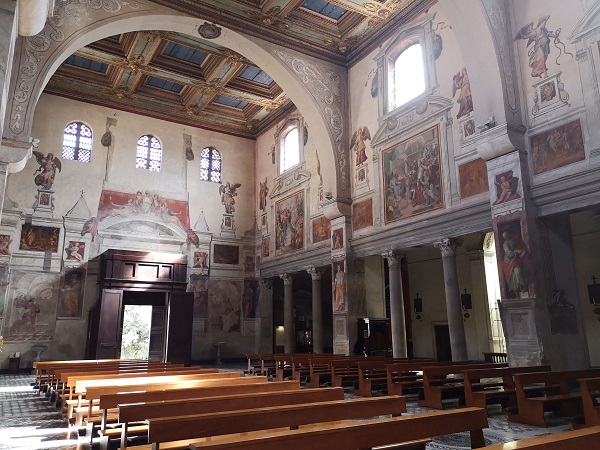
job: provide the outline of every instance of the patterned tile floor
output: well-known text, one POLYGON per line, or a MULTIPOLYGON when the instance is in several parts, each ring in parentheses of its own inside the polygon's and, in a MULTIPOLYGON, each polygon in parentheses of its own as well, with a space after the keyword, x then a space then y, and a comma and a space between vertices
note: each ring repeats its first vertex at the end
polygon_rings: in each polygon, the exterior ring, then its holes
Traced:
MULTIPOLYGON (((59 449, 64 450, 89 450, 89 446, 85 440, 80 438, 75 430, 70 430, 67 424, 50 404, 35 393, 30 385, 34 378, 27 375, 0 375, 0 450, 16 449, 25 450, 59 449)), ((508 422, 506 414, 499 410, 489 410, 489 427, 484 430, 487 445, 512 441, 571 429, 570 424, 556 419, 548 429, 508 422)), ((469 433, 457 434, 437 437, 428 445, 427 450, 456 450, 469 449, 469 433)), ((408 414, 415 414, 431 411, 431 409, 418 407, 415 396, 407 396, 408 414)), ((224 370, 239 370, 241 366, 234 365, 218 367, 224 370)), ((351 398, 354 396, 349 391, 345 397, 351 398)))

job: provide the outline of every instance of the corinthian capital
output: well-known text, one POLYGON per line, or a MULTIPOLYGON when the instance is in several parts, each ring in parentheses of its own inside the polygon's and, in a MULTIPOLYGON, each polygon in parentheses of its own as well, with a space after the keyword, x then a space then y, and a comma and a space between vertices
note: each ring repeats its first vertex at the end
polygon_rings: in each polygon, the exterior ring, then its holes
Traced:
POLYGON ((456 252, 456 248, 462 244, 463 240, 455 238, 445 238, 441 240, 434 243, 434 247, 439 248, 441 252, 443 257, 450 256, 455 256, 456 252))
POLYGON ((312 280, 319 280, 321 279, 322 271, 321 269, 313 267, 311 267, 305 270, 311 275, 312 280))
POLYGON ((285 286, 286 285, 291 285, 292 283, 292 277, 290 274, 284 273, 285 274, 280 274, 279 276, 283 281, 285 286))
POLYGON ((388 266, 394 266, 400 264, 401 258, 401 256, 399 252, 395 250, 392 250, 382 253, 382 257, 387 259, 388 261, 388 266))

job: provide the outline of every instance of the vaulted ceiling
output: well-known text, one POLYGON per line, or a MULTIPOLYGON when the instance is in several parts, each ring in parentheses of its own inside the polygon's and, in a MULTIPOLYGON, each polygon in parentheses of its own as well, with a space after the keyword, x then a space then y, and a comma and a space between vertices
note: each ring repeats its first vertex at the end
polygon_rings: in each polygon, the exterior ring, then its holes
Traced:
MULTIPOLYGON (((60 66, 46 88, 47 92, 189 125, 254 138, 294 105, 266 72, 232 50, 217 46, 209 40, 171 32, 141 31, 108 37, 80 49, 60 66)), ((328 61, 347 66, 355 62, 402 23, 411 19, 435 1, 429 0, 374 0, 367 2, 352 0, 206 0, 153 0, 158 3, 206 20, 328 61)))

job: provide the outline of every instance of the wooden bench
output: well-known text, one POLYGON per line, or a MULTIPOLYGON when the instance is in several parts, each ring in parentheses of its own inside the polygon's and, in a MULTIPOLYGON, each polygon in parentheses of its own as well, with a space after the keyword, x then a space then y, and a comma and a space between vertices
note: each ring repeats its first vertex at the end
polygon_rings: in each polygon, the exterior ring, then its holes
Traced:
POLYGON ((548 426, 544 416, 544 412, 551 411, 558 415, 570 417, 583 416, 582 395, 578 390, 579 386, 578 379, 600 377, 600 369, 588 369, 586 370, 558 371, 554 372, 537 372, 514 375, 517 405, 517 411, 509 411, 509 420, 544 427, 548 426), (539 388, 532 392, 530 387, 539 388))
MULTIPOLYGON (((423 382, 422 371, 423 367, 439 366, 448 365, 448 362, 440 362, 433 360, 413 360, 409 361, 386 364, 386 381, 387 391, 389 395, 403 395, 410 392, 423 391, 423 382)), ((460 362, 460 364, 465 364, 465 362, 460 362)))
POLYGON ((486 410, 479 408, 464 408, 464 409, 369 420, 361 422, 347 421, 340 423, 327 423, 296 430, 250 432, 243 435, 234 435, 218 436, 193 442, 188 446, 192 450, 200 449, 207 450, 280 450, 284 448, 288 450, 326 450, 330 449, 343 450, 369 449, 380 446, 390 445, 454 433, 470 431, 472 448, 484 447, 483 429, 488 426, 486 410))
POLYGON ((499 444, 486 447, 487 450, 578 450, 591 450, 600 449, 600 427, 596 426, 594 427, 586 428, 541 436, 503 444, 499 444))
MULTIPOLYGON (((344 400, 343 388, 327 388, 316 390, 296 390, 276 392, 265 392, 260 395, 250 394, 231 395, 191 399, 118 405, 118 421, 122 427, 109 430, 102 430, 103 440, 109 440, 116 437, 121 436, 121 445, 126 448, 128 433, 129 423, 142 421, 152 418, 162 418, 182 415, 205 414, 233 410, 249 409, 338 400, 344 400)), ((146 433, 146 429, 139 427, 134 431, 146 433)))
POLYGON ((323 402, 229 411, 216 413, 174 417, 158 419, 152 418, 148 420, 148 442, 153 443, 153 450, 158 450, 160 443, 211 436, 246 432, 265 429, 284 428, 296 429, 300 426, 315 423, 354 419, 367 418, 384 415, 398 416, 407 411, 404 398, 400 396, 385 397, 330 401, 323 402))
POLYGON ((600 407, 597 400, 600 396, 600 378, 584 378, 579 380, 580 384, 582 399, 582 404, 584 413, 585 423, 588 426, 600 426, 600 407))
POLYGON ((427 366, 423 367, 423 398, 418 400, 418 405, 438 409, 443 409, 443 400, 464 396, 464 386, 462 379, 453 376, 460 373, 464 370, 474 368, 483 368, 506 367, 506 364, 484 364, 459 364, 439 366, 427 366))
POLYGON ((513 375, 521 373, 547 371, 551 370, 550 366, 532 366, 530 367, 516 367, 481 369, 470 369, 462 371, 463 377, 465 401, 466 406, 480 407, 485 408, 488 404, 499 403, 506 407, 516 407, 516 400, 515 387, 513 375), (486 378, 486 382, 481 381, 486 378))

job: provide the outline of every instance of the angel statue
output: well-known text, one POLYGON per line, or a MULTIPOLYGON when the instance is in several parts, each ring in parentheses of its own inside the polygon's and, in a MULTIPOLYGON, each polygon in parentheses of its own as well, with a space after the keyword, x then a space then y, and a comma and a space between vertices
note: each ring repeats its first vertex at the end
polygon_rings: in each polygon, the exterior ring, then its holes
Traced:
POLYGON ((365 141, 372 139, 368 128, 365 126, 363 127, 358 127, 357 131, 353 134, 351 142, 351 150, 354 150, 356 153, 356 166, 360 165, 367 160, 366 149, 366 145, 365 141))
POLYGON ((221 193, 221 202, 225 207, 225 212, 229 214, 233 213, 235 211, 234 204, 235 206, 235 201, 234 197, 238 195, 236 191, 241 185, 240 183, 234 183, 232 186, 229 181, 224 185, 220 185, 219 190, 220 195, 221 193))
POLYGON ((46 157, 40 151, 32 151, 40 167, 34 172, 35 177, 34 181, 37 186, 40 186, 44 189, 50 190, 54 182, 56 170, 61 171, 61 161, 50 152, 46 157))
POLYGON ((554 44, 560 49, 557 45, 563 43, 559 40, 560 28, 555 31, 551 31, 546 28, 546 24, 550 16, 547 15, 540 18, 536 26, 531 22, 520 29, 513 41, 527 39, 527 47, 533 46, 528 50, 529 62, 531 69, 531 77, 547 78, 547 70, 546 61, 550 52, 550 38, 554 38, 554 44))

